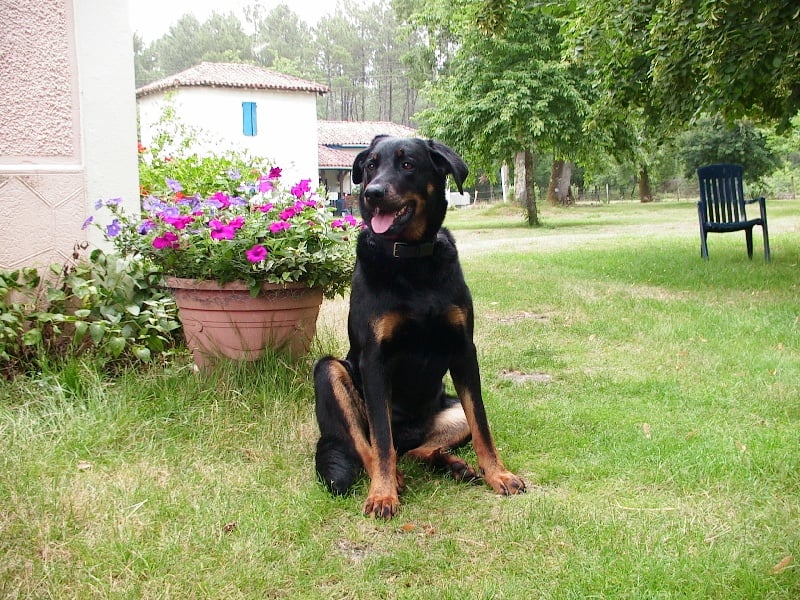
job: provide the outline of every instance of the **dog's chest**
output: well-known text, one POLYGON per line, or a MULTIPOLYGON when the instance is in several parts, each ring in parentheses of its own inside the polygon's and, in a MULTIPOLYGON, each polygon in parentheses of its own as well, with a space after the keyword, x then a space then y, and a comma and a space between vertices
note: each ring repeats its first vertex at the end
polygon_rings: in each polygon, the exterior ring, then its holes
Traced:
POLYGON ((467 318, 467 310, 454 304, 427 303, 421 302, 413 306, 394 306, 371 319, 371 328, 374 340, 386 350, 392 349, 404 352, 426 354, 430 352, 445 353, 462 344, 466 336, 467 318))

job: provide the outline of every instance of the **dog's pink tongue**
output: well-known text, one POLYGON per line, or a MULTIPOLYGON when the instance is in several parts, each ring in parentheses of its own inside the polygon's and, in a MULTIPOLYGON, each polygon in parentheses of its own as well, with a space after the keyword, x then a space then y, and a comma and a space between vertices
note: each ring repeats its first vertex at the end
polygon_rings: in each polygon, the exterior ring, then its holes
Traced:
POLYGON ((391 213, 381 212, 380 209, 376 209, 371 221, 371 226, 374 232, 380 234, 385 233, 392 225, 394 221, 394 215, 391 213))

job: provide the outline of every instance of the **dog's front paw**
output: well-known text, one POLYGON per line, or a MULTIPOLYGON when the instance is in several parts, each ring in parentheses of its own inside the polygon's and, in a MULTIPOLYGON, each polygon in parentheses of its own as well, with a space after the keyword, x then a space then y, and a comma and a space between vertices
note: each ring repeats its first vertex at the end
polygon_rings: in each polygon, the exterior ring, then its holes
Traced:
POLYGON ((367 498, 363 507, 363 512, 365 516, 372 516, 376 518, 389 519, 393 517, 399 510, 400 504, 398 494, 379 495, 371 493, 367 498))
POLYGON ((490 486, 494 489, 496 493, 503 495, 512 495, 526 492, 526 487, 525 483, 521 478, 506 470, 501 470, 493 473, 484 475, 485 479, 490 486))

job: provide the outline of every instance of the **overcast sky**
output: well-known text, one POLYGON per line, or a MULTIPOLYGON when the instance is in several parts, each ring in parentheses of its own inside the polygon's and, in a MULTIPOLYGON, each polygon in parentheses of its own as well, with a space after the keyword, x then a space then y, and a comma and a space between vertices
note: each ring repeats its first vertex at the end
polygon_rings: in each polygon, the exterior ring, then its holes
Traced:
POLYGON ((222 3, 218 0, 128 0, 128 5, 132 32, 138 33, 147 45, 167 33, 171 25, 175 24, 180 17, 187 13, 193 13, 200 22, 205 21, 214 11, 224 14, 232 11, 243 21, 243 8, 257 3, 262 5, 268 11, 282 3, 286 4, 303 20, 310 25, 315 25, 321 16, 334 10, 337 4, 336 0, 226 0, 222 3))

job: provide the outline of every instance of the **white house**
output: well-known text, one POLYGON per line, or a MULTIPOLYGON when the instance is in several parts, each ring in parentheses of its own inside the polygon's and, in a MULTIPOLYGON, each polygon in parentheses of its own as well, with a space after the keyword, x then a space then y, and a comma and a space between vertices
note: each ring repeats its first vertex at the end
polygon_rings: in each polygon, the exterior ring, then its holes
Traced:
POLYGON ((252 65, 204 62, 196 66, 141 87, 136 92, 139 114, 141 143, 150 146, 166 106, 171 105, 179 122, 202 133, 194 150, 201 154, 232 149, 247 151, 251 156, 270 160, 283 169, 285 181, 296 181, 302 178, 318 179, 317 96, 330 91, 326 86, 252 65))

